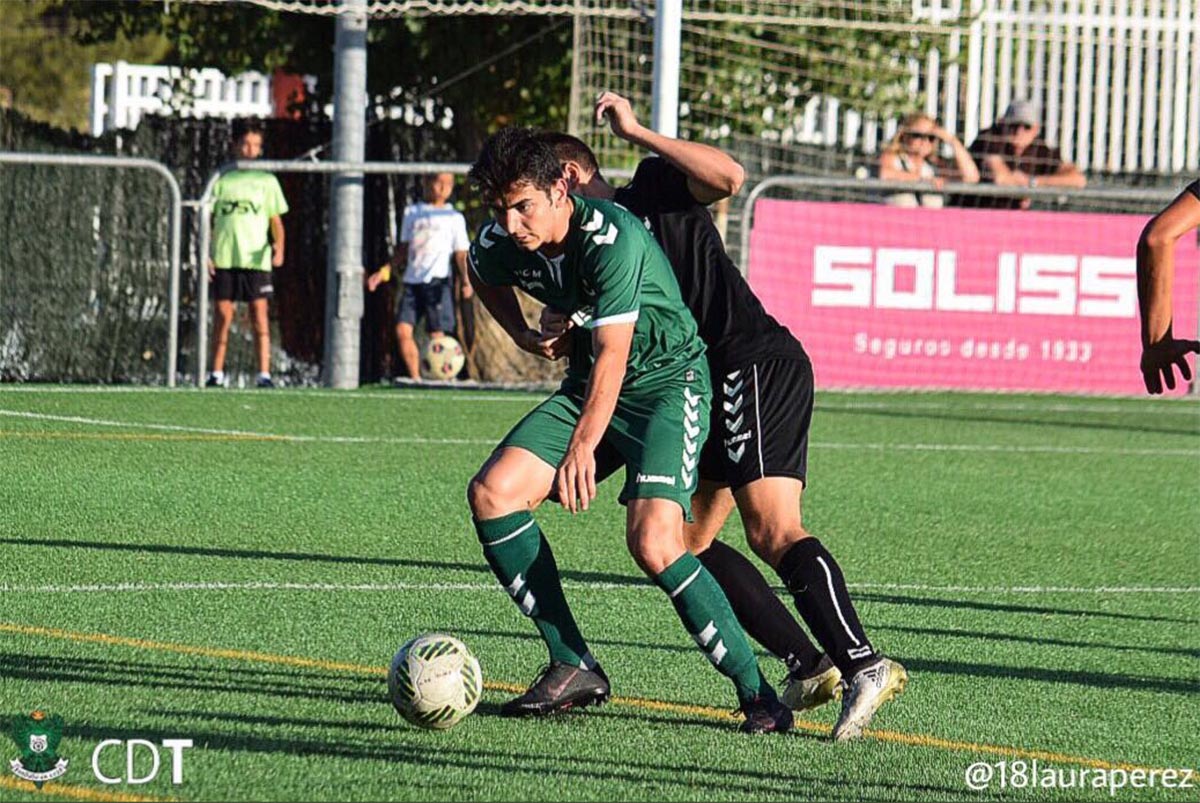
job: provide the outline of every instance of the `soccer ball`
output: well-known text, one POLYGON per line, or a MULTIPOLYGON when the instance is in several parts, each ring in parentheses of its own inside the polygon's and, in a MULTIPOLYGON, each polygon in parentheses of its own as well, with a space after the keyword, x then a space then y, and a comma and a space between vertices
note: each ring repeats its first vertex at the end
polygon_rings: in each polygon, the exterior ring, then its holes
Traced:
POLYGON ((465 354, 462 347, 456 339, 446 334, 432 338, 427 344, 421 362, 422 375, 427 379, 452 380, 460 373, 465 361, 465 354))
POLYGON ((476 708, 482 692, 482 674, 478 661, 460 640, 442 633, 430 633, 415 637, 402 646, 393 658, 388 675, 389 694, 396 709, 404 719, 417 726, 430 729, 447 729, 458 723, 476 708))

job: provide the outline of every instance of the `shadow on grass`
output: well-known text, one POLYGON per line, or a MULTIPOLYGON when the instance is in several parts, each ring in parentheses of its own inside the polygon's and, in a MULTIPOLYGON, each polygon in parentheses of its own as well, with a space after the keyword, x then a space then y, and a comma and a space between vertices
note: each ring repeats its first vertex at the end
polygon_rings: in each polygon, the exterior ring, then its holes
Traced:
POLYGON ((1126 645, 1096 641, 1083 641, 1046 637, 1026 636, 1002 632, 973 631, 880 624, 876 622, 871 625, 871 631, 889 631, 931 636, 939 638, 961 638, 988 641, 1002 641, 1037 645, 1071 647, 1119 652, 1142 652, 1195 659, 1200 659, 1200 649, 1194 648, 1126 645))
POLYGON ((1025 666, 1006 666, 958 661, 902 657, 897 659, 913 674, 927 672, 955 676, 963 676, 1012 680, 1028 680, 1046 683, 1064 684, 1105 689, 1122 689, 1191 696, 1200 692, 1200 682, 1194 679, 1137 676, 1069 669, 1025 666))
MULTIPOLYGON (((138 738, 158 741, 184 734, 206 750, 378 762, 407 773, 417 770, 452 772, 488 772, 504 779, 506 790, 518 800, 522 788, 546 789, 546 783, 570 784, 576 795, 600 782, 626 784, 639 789, 672 790, 674 796, 696 796, 699 788, 716 783, 723 792, 742 794, 747 800, 768 796, 793 799, 801 789, 804 797, 844 797, 851 786, 859 798, 882 799, 919 795, 962 796, 958 785, 862 781, 852 784, 843 779, 790 771, 784 774, 716 763, 684 763, 674 760, 657 761, 625 755, 617 763, 608 757, 556 750, 548 752, 536 742, 533 733, 552 737, 550 724, 565 724, 569 718, 540 722, 514 722, 512 730, 516 739, 530 742, 530 750, 505 750, 492 743, 461 747, 436 742, 441 736, 398 724, 394 727, 365 723, 272 717, 266 718, 226 711, 172 712, 182 719, 168 730, 68 723, 64 735, 85 740, 138 738), (297 738, 294 731, 297 726, 332 730, 328 737, 297 738), (185 719, 227 722, 230 730, 196 728, 185 719), (527 730, 525 738, 516 735, 527 730)), ((737 733, 729 723, 729 739, 778 751, 812 743, 792 737, 747 737, 737 733)), ((304 771, 312 774, 314 766, 306 762, 304 771)), ((676 727, 680 720, 670 719, 666 725, 676 727)), ((589 735, 599 735, 593 726, 589 735)))
POLYGON ((867 601, 892 604, 949 609, 961 609, 1011 613, 1105 618, 1149 622, 1167 622, 1193 625, 1200 624, 1197 620, 1156 615, 1115 612, 1004 603, 983 602, 950 597, 936 598, 914 596, 891 593, 887 594, 867 591, 854 591, 855 601, 867 601))
MULTIPOLYGON (((368 557, 314 553, 225 548, 221 547, 60 539, 26 538, 0 538, 0 545, 27 546, 123 552, 293 562, 307 562, 420 569, 440 571, 463 571, 477 573, 489 579, 494 577, 482 556, 478 563, 469 563, 401 558, 368 557)), ((562 579, 569 581, 652 587, 652 583, 640 574, 620 574, 600 572, 561 570, 562 579)))
POLYGON ((234 693, 296 699, 305 699, 357 704, 386 702, 386 679, 340 674, 299 672, 292 674, 266 668, 254 668, 142 662, 35 654, 1 652, 0 657, 0 681, 7 679, 44 682, 56 685, 67 683, 116 687, 143 687, 159 690, 171 689, 221 693, 234 693))
POLYGON ((939 423, 955 421, 990 424, 1016 425, 1034 428, 1038 430, 1065 429, 1075 429, 1109 431, 1125 433, 1136 432, 1191 436, 1200 436, 1200 430, 1196 425, 1200 417, 1184 418, 1180 426, 1169 426, 1163 423, 1163 419, 1147 414, 1138 414, 1135 420, 1132 412, 1101 414, 1081 412, 1070 412, 1071 418, 1042 419, 1026 417, 1015 411, 1011 414, 961 411, 949 408, 926 411, 871 408, 856 408, 832 406, 821 407, 818 403, 817 410, 821 415, 844 415, 927 420, 939 423), (1078 420, 1083 415, 1104 415, 1119 416, 1119 421, 1094 421, 1078 420))

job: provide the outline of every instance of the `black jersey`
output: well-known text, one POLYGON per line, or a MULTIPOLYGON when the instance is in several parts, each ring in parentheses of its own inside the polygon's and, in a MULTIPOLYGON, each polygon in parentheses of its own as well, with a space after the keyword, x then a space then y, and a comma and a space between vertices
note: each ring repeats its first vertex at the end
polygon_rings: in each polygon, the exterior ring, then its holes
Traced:
POLYGON ((666 254, 678 281, 685 302, 699 326, 699 334, 708 347, 710 361, 720 369, 729 369, 772 358, 807 358, 801 343, 766 311, 725 251, 724 245, 707 208, 692 196, 684 173, 661 157, 650 157, 640 163, 631 182, 616 191, 615 201, 647 221, 666 254))

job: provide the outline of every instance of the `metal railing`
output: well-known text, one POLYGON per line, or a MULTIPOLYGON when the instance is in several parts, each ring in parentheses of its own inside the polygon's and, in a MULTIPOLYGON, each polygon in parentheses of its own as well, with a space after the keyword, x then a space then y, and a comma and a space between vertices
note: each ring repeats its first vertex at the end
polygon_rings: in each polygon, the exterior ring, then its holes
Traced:
MULTIPOLYGON (((1094 202, 1116 205, 1134 203, 1145 205, 1166 206, 1177 194, 1176 190, 1152 189, 1106 189, 1096 188, 1068 189, 1048 187, 1030 188, 1000 186, 983 183, 947 183, 939 187, 925 183, 884 181, 879 179, 834 178, 814 176, 774 176, 761 181, 750 190, 740 215, 739 265, 743 275, 747 275, 749 266, 751 229, 756 202, 772 189, 784 188, 812 192, 813 199, 844 200, 830 197, 832 192, 843 191, 846 195, 863 196, 868 194, 881 196, 901 192, 923 192, 947 196, 954 195, 1001 198, 1029 198, 1054 203, 1065 199, 1074 204, 1094 202)), ((938 209, 927 209, 933 215, 938 209)))
POLYGON ((223 174, 240 169, 269 171, 274 173, 341 174, 351 177, 374 174, 424 175, 447 172, 462 175, 468 172, 470 165, 465 163, 443 163, 421 162, 398 163, 384 162, 304 162, 256 159, 231 161, 220 166, 208 178, 197 204, 200 217, 199 254, 200 268, 197 272, 197 301, 198 305, 197 326, 196 385, 202 388, 207 368, 209 302, 208 297, 209 274, 207 269, 211 240, 211 217, 208 213, 215 185, 223 174))
POLYGON ((171 199, 169 210, 169 257, 167 374, 166 381, 168 387, 174 387, 176 383, 178 340, 182 196, 179 184, 173 174, 161 163, 147 159, 106 156, 91 156, 0 152, 0 163, 35 165, 81 166, 149 170, 163 177, 170 191, 171 199))

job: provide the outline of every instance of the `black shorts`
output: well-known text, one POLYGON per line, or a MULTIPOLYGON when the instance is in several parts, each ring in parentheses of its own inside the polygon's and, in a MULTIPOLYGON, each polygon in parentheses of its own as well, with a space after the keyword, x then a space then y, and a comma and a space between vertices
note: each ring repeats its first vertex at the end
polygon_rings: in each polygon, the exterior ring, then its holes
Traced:
POLYGON ((404 292, 398 304, 394 323, 404 323, 414 326, 421 317, 425 317, 427 332, 439 331, 453 336, 455 332, 455 315, 449 279, 436 279, 424 284, 404 284, 404 292))
POLYGON ((211 296, 217 300, 229 300, 239 302, 247 302, 259 299, 270 299, 273 294, 273 275, 271 271, 231 268, 215 270, 215 277, 211 283, 211 296))
POLYGON ((806 479, 808 437, 814 402, 813 371, 808 359, 767 359, 735 370, 713 373, 713 393, 709 436, 701 454, 699 469, 701 479, 728 486, 735 491, 751 482, 766 477, 791 477, 802 481, 806 479))

